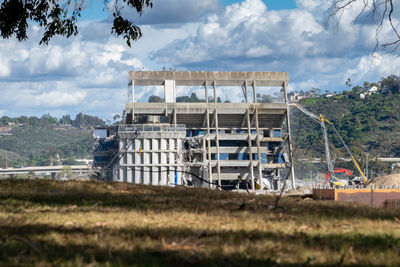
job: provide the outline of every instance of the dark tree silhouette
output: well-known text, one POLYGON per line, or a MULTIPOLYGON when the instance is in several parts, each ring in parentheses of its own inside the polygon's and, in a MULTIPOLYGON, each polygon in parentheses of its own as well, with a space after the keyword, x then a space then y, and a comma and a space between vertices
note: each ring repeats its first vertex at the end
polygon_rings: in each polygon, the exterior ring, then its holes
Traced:
MULTIPOLYGON (((68 37, 78 34, 78 29, 77 22, 80 16, 86 0, 2 0, 0 8, 0 36, 4 38, 16 37, 20 42, 28 39, 27 31, 30 23, 44 28, 44 33, 39 44, 48 44, 51 38, 57 35, 68 37)), ((128 46, 131 46, 131 42, 139 39, 142 35, 141 28, 128 18, 124 18, 121 14, 122 8, 131 8, 137 11, 139 15, 142 15, 143 9, 147 7, 152 7, 152 0, 123 0, 111 2, 108 0, 103 0, 104 8, 108 9, 109 3, 112 3, 112 8, 113 22, 111 33, 117 36, 122 36, 126 41, 128 46)))
POLYGON ((393 17, 396 8, 399 8, 399 0, 334 0, 332 4, 330 17, 336 19, 338 23, 341 17, 346 10, 350 7, 355 4, 361 3, 363 7, 361 11, 358 14, 357 18, 366 12, 366 15, 373 17, 378 19, 378 23, 375 34, 376 44, 374 51, 374 53, 380 44, 384 48, 391 48, 393 52, 399 47, 400 43, 399 25, 395 24, 393 17), (380 43, 379 36, 383 27, 386 22, 389 24, 391 29, 393 33, 394 39, 391 41, 380 43))
POLYGON ((164 99, 160 97, 155 95, 151 95, 148 100, 148 102, 154 103, 159 102, 164 102, 164 99))

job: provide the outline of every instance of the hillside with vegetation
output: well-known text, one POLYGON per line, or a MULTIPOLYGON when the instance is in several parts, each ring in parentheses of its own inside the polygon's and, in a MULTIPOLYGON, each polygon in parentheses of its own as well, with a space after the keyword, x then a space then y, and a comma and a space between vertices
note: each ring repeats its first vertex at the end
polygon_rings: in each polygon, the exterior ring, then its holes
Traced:
MULTIPOLYGON (((356 86, 349 90, 326 97, 315 92, 304 98, 299 103, 315 114, 322 114, 333 123, 359 162, 362 168, 365 168, 367 156, 371 167, 377 173, 389 172, 389 165, 378 161, 377 157, 400 157, 400 78, 396 76, 390 76, 377 83, 371 83, 366 82, 361 86, 356 86)), ((292 116, 292 130, 297 151, 295 157, 300 158, 320 158, 325 156, 322 132, 320 125, 295 108, 291 108, 292 116)), ((353 167, 351 163, 345 162, 340 162, 340 158, 348 157, 339 139, 335 134, 332 127, 327 126, 333 158, 344 167, 348 166, 353 167)))
POLYGON ((80 113, 72 120, 68 114, 59 119, 46 114, 39 118, 34 116, 30 117, 22 116, 15 118, 4 116, 0 118, 0 125, 3 135, 0 135, 0 167, 5 167, 7 153, 7 165, 16 167, 23 166, 36 166, 51 165, 60 163, 70 165, 79 163, 73 159, 91 158, 93 139, 93 127, 106 125, 104 121, 96 117, 80 113))

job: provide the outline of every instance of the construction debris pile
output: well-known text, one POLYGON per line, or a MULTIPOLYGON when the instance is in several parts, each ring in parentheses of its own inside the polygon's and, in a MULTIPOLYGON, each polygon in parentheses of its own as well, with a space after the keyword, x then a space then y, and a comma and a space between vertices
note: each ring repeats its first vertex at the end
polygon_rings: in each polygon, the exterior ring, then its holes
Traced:
POLYGON ((368 182, 368 185, 381 186, 400 186, 400 174, 391 174, 389 175, 388 175, 377 177, 372 180, 368 182))

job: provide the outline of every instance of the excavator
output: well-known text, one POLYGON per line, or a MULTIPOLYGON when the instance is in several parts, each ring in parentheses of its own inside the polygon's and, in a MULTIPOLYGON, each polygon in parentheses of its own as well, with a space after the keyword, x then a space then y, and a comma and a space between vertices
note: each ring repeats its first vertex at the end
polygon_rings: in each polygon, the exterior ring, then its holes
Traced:
POLYGON ((331 122, 322 114, 318 116, 304 108, 304 107, 297 103, 293 103, 289 104, 295 107, 307 115, 321 126, 323 133, 325 148, 325 152, 328 171, 326 175, 326 182, 333 186, 338 186, 355 185, 365 183, 367 183, 367 179, 358 164, 347 145, 345 143, 343 139, 340 135, 332 122, 331 122), (346 150, 350 156, 353 163, 361 176, 362 177, 357 177, 348 170, 343 168, 334 168, 334 166, 331 159, 326 124, 331 125, 334 131, 339 138, 346 150))

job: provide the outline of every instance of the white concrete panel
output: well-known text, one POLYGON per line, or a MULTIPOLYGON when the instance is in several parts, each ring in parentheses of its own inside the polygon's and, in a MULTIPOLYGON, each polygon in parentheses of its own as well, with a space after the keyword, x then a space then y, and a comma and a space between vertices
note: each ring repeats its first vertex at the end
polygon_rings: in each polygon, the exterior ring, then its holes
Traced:
POLYGON ((165 102, 168 103, 175 103, 176 101, 176 93, 175 84, 175 80, 165 80, 164 86, 165 90, 165 102))
MULTIPOLYGON (((182 163, 182 157, 181 159, 182 153, 182 140, 178 139, 176 141, 176 145, 178 153, 177 152, 176 158, 176 162, 178 163, 182 163)), ((182 177, 182 167, 177 167, 177 184, 181 185, 183 184, 182 177)))
MULTIPOLYGON (((169 183, 170 185, 174 185, 176 184, 175 177, 175 167, 170 166, 169 171, 169 183)), ((169 152, 169 164, 175 164, 175 153, 173 152, 169 152)), ((175 150, 175 139, 169 139, 169 150, 171 151, 175 150)))
MULTIPOLYGON (((135 169, 134 183, 140 184, 141 182, 142 177, 141 176, 141 167, 139 167, 135 166, 134 169, 135 169)), ((138 152, 135 152, 135 165, 137 164, 141 164, 142 163, 141 158, 141 153, 138 152)), ((134 143, 135 141, 134 149, 137 151, 141 148, 141 140, 139 139, 135 139, 134 143)))
MULTIPOLYGON (((132 183, 133 181, 133 171, 131 167, 127 167, 127 182, 128 182, 132 183)), ((127 160, 127 164, 133 166, 133 153, 131 152, 127 152, 126 155, 127 160)), ((131 147, 127 147, 128 149, 132 149, 132 145, 131 147)), ((128 143, 130 143, 129 141, 128 143)))
MULTIPOLYGON (((143 183, 146 184, 150 184, 151 167, 143 167, 143 183)), ((150 159, 151 153, 147 152, 142 152, 143 156, 143 163, 146 164, 151 164, 151 157, 150 159)), ((144 140, 143 138, 143 151, 148 151, 152 148, 151 147, 150 139, 145 138, 144 140)))
MULTIPOLYGON (((158 185, 159 183, 159 167, 152 167, 152 172, 151 183, 154 185, 158 185)), ((152 164, 157 164, 159 163, 160 153, 158 152, 152 152, 152 164)), ((158 150, 159 148, 159 139, 152 139, 152 150, 158 150)))
MULTIPOLYGON (((123 167, 122 172, 122 177, 121 175, 119 181, 126 182, 127 180, 127 172, 126 167, 123 167)), ((125 149, 126 145, 126 139, 121 139, 119 145, 121 149, 125 149)), ((120 163, 125 164, 126 164, 126 154, 120 159, 120 163)))
MULTIPOLYGON (((167 171, 167 167, 161 167, 161 174, 160 181, 160 185, 167 185, 167 175, 168 177, 167 171)), ((167 139, 161 139, 161 145, 160 149, 164 151, 166 151, 168 148, 167 139)), ((161 164, 167 164, 167 152, 161 152, 161 164)))

